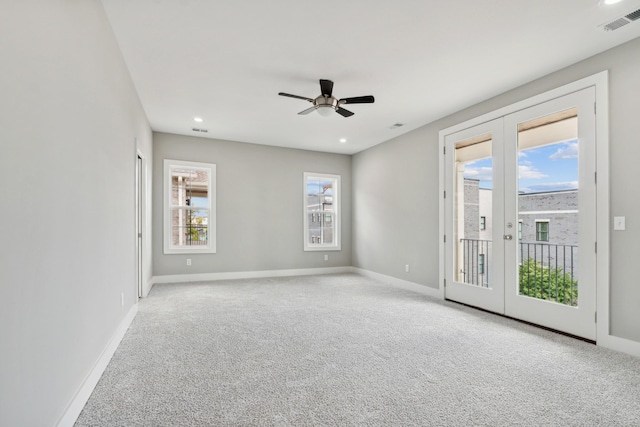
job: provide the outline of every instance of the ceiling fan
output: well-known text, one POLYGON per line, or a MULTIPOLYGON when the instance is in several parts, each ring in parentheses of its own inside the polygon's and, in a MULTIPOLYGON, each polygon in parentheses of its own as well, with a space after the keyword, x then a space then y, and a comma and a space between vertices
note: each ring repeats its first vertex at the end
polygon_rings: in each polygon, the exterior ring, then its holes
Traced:
POLYGON ((297 114, 305 115, 317 110, 320 115, 326 116, 330 115, 333 110, 344 117, 351 117, 354 113, 341 107, 344 104, 353 104, 374 103, 374 97, 370 95, 366 96, 353 97, 338 99, 332 96, 332 92, 334 83, 330 80, 320 79, 321 94, 314 99, 302 96, 294 95, 282 92, 279 93, 280 96, 295 98, 305 100, 312 103, 313 106, 297 114))

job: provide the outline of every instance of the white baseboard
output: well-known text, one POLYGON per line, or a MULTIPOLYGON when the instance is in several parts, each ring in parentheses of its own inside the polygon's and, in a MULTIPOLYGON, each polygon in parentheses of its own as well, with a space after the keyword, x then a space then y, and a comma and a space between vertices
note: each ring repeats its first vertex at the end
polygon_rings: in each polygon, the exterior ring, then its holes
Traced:
POLYGON ((83 382, 81 386, 69 405, 60 421, 58 422, 57 427, 72 427, 83 409, 120 343, 138 311, 138 305, 134 304, 131 308, 118 327, 112 338, 83 382))
POLYGON ((598 337, 596 343, 597 345, 634 356, 636 357, 640 357, 640 342, 638 342, 618 337, 611 335, 607 335, 602 338, 598 337))
POLYGON ((278 270, 250 271, 238 272, 209 273, 197 274, 190 274, 170 275, 154 276, 152 280, 152 284, 165 283, 174 283, 191 282, 224 280, 256 278, 301 276, 321 274, 348 273, 353 272, 352 267, 328 267, 326 268, 316 268, 300 269, 278 270))
POLYGON ((442 295, 441 291, 427 286, 385 275, 368 270, 361 269, 353 267, 352 272, 371 278, 385 282, 395 287, 416 292, 421 294, 440 299, 442 299, 442 295))

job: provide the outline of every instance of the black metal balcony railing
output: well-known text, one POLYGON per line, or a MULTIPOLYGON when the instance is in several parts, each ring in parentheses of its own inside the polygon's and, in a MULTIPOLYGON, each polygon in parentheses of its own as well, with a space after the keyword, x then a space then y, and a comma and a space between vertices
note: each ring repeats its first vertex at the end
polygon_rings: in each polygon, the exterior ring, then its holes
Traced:
POLYGON ((460 239, 462 247, 463 255, 462 265, 460 267, 460 271, 463 283, 472 284, 484 287, 489 287, 490 281, 490 258, 492 241, 488 240, 470 239, 460 239))
MULTIPOLYGON (((577 269, 578 251, 578 246, 557 244, 520 242, 519 267, 519 294, 556 302, 572 306, 577 306, 578 292, 578 273, 577 269)), ((459 268, 462 282, 483 287, 491 287, 491 251, 492 241, 475 239, 460 239, 462 258, 459 268)))
POLYGON ((186 226, 174 227, 174 244, 178 244, 178 233, 183 233, 184 237, 184 246, 194 246, 207 245, 208 241, 208 225, 188 224, 186 226))

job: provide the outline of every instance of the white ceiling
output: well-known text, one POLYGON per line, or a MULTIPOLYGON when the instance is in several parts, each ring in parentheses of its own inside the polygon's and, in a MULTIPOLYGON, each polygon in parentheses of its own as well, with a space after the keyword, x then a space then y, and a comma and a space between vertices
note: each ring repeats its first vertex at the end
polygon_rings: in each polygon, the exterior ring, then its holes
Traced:
POLYGON ((640 0, 627 0, 615 6, 600 6, 597 0, 327 0, 314 2, 301 0, 102 0, 152 128, 156 131, 286 147, 353 154, 629 40, 640 36, 640 20, 614 31, 606 32, 596 27, 640 8, 640 0), (335 81, 334 96, 340 98, 374 94, 376 103, 344 106, 356 114, 348 119, 334 113, 329 117, 296 114, 312 105, 305 101, 277 96, 280 91, 313 98, 320 94, 318 80, 322 78, 335 81), (206 135, 192 131, 193 127, 208 129, 206 135), (194 123, 195 115, 204 118, 203 123, 194 123), (389 129, 395 123, 405 124, 399 129, 389 129))

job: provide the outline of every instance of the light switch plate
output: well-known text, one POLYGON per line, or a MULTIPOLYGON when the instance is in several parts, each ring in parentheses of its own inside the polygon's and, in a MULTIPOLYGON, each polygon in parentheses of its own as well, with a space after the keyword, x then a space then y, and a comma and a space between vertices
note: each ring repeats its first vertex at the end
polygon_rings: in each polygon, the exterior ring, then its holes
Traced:
POLYGON ((625 230, 625 217, 623 216, 619 217, 614 217, 614 230, 620 230, 618 231, 625 230))

